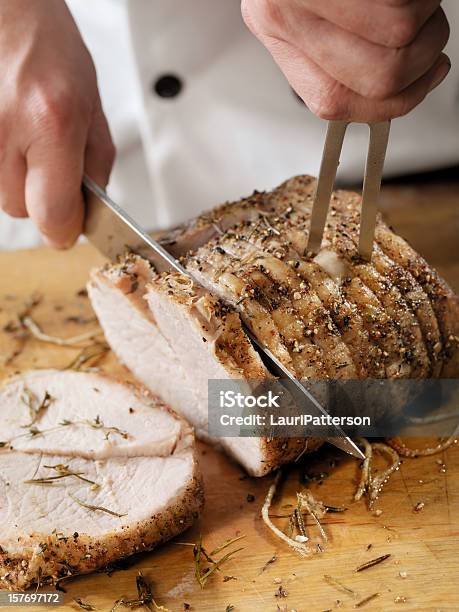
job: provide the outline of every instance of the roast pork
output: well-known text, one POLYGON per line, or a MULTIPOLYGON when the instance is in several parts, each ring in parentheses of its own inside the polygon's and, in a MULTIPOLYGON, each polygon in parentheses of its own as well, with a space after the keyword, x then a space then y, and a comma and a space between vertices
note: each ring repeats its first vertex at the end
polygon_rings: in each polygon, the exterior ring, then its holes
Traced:
MULTIPOLYGON (((371 264, 361 260, 357 249, 361 198, 357 194, 341 191, 334 193, 321 251, 314 257, 307 250, 308 231, 315 181, 311 176, 294 177, 270 193, 256 193, 242 201, 223 205, 162 237, 163 245, 182 260, 204 289, 175 273, 157 274, 147 261, 132 253, 119 263, 94 271, 87 291, 110 344, 119 357, 145 385, 159 394, 195 426, 199 435, 206 435, 208 378, 255 378, 271 376, 241 329, 241 319, 293 374, 301 379, 337 379, 458 377, 459 373, 459 300, 433 269, 379 218, 371 264)), ((304 451, 305 441, 293 439, 221 438, 220 442, 252 475, 263 475, 304 451)), ((315 448, 318 441, 308 441, 310 450, 315 448)))
POLYGON ((188 424, 148 391, 93 373, 45 370, 27 373, 9 381, 0 392, 2 434, 0 462, 0 588, 18 590, 34 585, 51 584, 67 576, 90 572, 128 555, 149 549, 181 532, 189 526, 200 511, 203 499, 201 482, 195 458, 193 432, 188 424))

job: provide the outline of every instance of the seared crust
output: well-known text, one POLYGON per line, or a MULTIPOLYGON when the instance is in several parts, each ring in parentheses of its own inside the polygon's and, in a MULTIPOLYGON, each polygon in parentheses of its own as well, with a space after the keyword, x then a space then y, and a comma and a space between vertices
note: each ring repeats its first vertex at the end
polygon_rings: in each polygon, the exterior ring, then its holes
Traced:
POLYGON ((133 554, 150 550, 185 530, 193 524, 203 507, 204 499, 202 480, 197 471, 187 487, 180 494, 175 503, 163 511, 154 515, 148 520, 134 525, 124 526, 118 531, 105 535, 103 541, 99 539, 75 532, 72 537, 36 533, 28 536, 18 538, 18 544, 22 549, 21 554, 11 554, 0 548, 0 589, 24 590, 36 585, 54 585, 64 578, 92 572, 122 558, 133 554))
MULTIPOLYGON (((339 191, 334 194, 325 233, 322 252, 312 261, 306 249, 315 181, 310 177, 294 177, 272 192, 264 194, 264 207, 260 206, 261 194, 256 194, 258 218, 245 219, 222 234, 216 232, 213 239, 188 257, 187 264, 212 291, 212 286, 218 291, 221 276, 230 274, 243 275, 256 259, 268 255, 285 262, 294 261, 298 276, 310 282, 310 292, 318 295, 351 354, 357 375, 364 377, 366 373, 376 377, 421 378, 441 375, 456 376, 459 369, 458 356, 459 305, 457 299, 443 280, 400 238, 393 233, 379 217, 372 264, 361 261, 357 249, 361 198, 356 194, 339 191), (351 345, 345 330, 352 312, 357 316, 353 332, 359 343, 351 345), (327 266, 327 251, 333 256, 339 269, 336 273, 327 266), (363 355, 368 357, 364 365, 363 355)), ((228 206, 216 210, 218 218, 228 212, 228 206)), ((245 211, 243 203, 234 203, 234 210, 245 211)))

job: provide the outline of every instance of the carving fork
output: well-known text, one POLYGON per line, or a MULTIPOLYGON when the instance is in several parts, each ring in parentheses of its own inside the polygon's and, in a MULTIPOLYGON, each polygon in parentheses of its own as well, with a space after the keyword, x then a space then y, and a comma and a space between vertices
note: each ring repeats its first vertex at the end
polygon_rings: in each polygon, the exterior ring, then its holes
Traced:
MULTIPOLYGON (((382 122, 369 123, 369 144, 366 162, 363 187, 359 241, 359 253, 364 260, 371 261, 381 181, 390 128, 390 120, 382 122)), ((339 163, 344 137, 349 121, 329 121, 316 191, 313 204, 308 245, 307 250, 315 254, 320 250, 333 188, 339 163)))

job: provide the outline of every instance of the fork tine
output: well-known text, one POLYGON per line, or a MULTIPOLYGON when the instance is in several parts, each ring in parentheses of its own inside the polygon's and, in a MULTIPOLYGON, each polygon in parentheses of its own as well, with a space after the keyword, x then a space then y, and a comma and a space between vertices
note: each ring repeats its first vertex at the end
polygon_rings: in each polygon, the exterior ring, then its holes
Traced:
POLYGON ((378 122, 380 123, 369 124, 370 132, 369 145, 366 163, 362 199, 359 244, 359 253, 363 259, 370 261, 372 254, 379 196, 382 174, 389 136, 390 126, 390 121, 378 122))
POLYGON ((321 245, 333 188, 345 134, 349 122, 343 121, 329 121, 316 191, 313 204, 310 227, 310 231, 307 248, 309 252, 316 253, 319 251, 321 245))

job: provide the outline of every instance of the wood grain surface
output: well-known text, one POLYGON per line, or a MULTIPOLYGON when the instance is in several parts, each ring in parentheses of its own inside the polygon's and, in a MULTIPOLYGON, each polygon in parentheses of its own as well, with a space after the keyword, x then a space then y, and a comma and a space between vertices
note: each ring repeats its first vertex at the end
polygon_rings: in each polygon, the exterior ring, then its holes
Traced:
MULTIPOLYGON (((348 508, 344 513, 329 513, 323 521, 329 540, 321 552, 303 560, 274 537, 263 524, 259 511, 273 478, 247 479, 240 468, 214 449, 200 443, 199 450, 205 480, 206 504, 202 518, 193 528, 154 552, 137 557, 131 566, 109 576, 103 573, 76 578, 66 584, 65 605, 53 609, 80 610, 73 599, 78 597, 98 610, 110 610, 117 598, 136 598, 135 577, 140 569, 151 584, 157 603, 175 612, 186 609, 217 612, 233 609, 238 612, 353 610, 399 610, 442 611, 459 609, 459 449, 457 445, 440 455, 403 461, 401 469, 391 477, 375 507, 370 512, 364 501, 352 502, 359 471, 358 462, 327 447, 286 473, 272 509, 272 515, 287 515, 295 502, 295 493, 305 487, 303 475, 323 475, 307 485, 324 503, 348 508), (208 580, 203 591, 195 581, 192 548, 184 544, 196 542, 200 535, 209 550, 231 537, 245 535, 239 544, 245 548, 208 580), (385 562, 356 574, 357 565, 384 554, 391 554, 385 562), (330 575, 350 589, 352 593, 328 583, 323 576, 330 575), (376 592, 376 598, 356 608, 357 604, 376 592), (419 501, 425 504, 421 511, 413 510, 419 501)), ((54 252, 48 249, 0 253, 1 286, 0 309, 0 329, 6 327, 35 292, 43 298, 32 314, 47 333, 68 337, 97 327, 87 298, 79 292, 85 285, 89 269, 103 260, 90 246, 80 245, 68 252, 54 252)), ((459 217, 457 185, 388 186, 383 196, 383 207, 390 222, 459 290, 459 217)), ((0 364, 2 377, 31 368, 66 367, 79 351, 56 346, 2 330, 0 334, 0 364)), ((130 376, 110 353, 100 364, 104 370, 126 377, 130 376)), ((312 540, 319 541, 318 530, 309 519, 306 523, 312 540)), ((273 518, 280 528, 286 527, 288 517, 273 518)), ((31 612, 45 608, 28 606, 31 612)))

